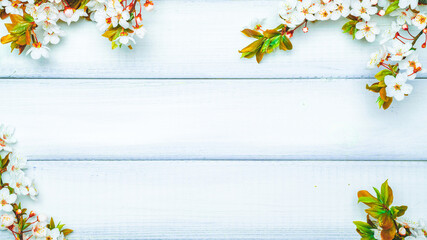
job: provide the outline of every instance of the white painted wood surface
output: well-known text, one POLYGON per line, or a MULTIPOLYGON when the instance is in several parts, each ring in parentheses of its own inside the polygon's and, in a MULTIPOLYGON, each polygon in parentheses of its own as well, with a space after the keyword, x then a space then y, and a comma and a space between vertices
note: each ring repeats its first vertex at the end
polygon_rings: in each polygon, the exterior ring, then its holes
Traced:
POLYGON ((153 80, 0 80, 2 92, 0 96, 2 120, 17 126, 22 149, 33 159, 235 159, 252 159, 395 160, 426 160, 427 130, 425 126, 427 115, 423 114, 427 101, 427 83, 422 80, 413 81, 416 90, 404 101, 396 103, 387 111, 379 109, 375 103, 377 95, 364 89, 364 85, 371 80, 303 80, 153 80))
MULTIPOLYGON (((427 116, 424 112, 427 101, 426 73, 413 82, 414 91, 405 101, 393 104, 388 111, 379 110, 375 105, 376 95, 364 89, 366 83, 371 83, 375 72, 364 67, 369 55, 378 46, 354 40, 341 32, 342 21, 311 24, 309 34, 297 33, 293 39, 295 51, 276 53, 266 57, 259 66, 254 60, 240 59, 237 51, 251 41, 238 32, 255 17, 273 16, 277 11, 278 0, 158 0, 156 12, 147 14, 144 18, 148 33, 146 38, 138 42, 133 52, 126 49, 110 51, 108 41, 100 36, 93 23, 83 22, 67 28, 68 35, 59 46, 53 47, 50 59, 37 62, 23 56, 10 55, 8 46, 0 46, 0 79, 0 121, 15 125, 22 150, 30 156, 30 173, 35 178, 41 194, 38 202, 25 202, 29 206, 63 221, 76 231, 70 239, 295 239, 336 240, 357 239, 352 220, 364 220, 363 205, 357 205, 356 191, 380 185, 387 177, 394 190, 396 204, 409 204, 408 217, 427 217, 425 185, 427 181, 427 161, 406 161, 427 159, 427 116), (346 161, 342 160, 376 160, 372 161, 346 161)), ((420 53, 421 62, 427 62, 426 53, 420 53)), ((0 239, 6 239, 4 232, 0 232, 0 239)), ((0 25, 0 35, 6 32, 0 25)))
MULTIPOLYGON (((133 51, 125 49, 111 51, 109 41, 101 36, 94 23, 86 22, 77 23, 65 28, 67 35, 59 45, 52 47, 51 59, 44 61, 34 61, 25 56, 11 55, 9 46, 0 46, 0 77, 33 78, 317 78, 322 77, 331 78, 372 78, 376 72, 366 68, 370 53, 378 49, 379 45, 365 42, 352 40, 351 36, 342 33, 341 27, 345 20, 335 22, 331 21, 311 24, 309 34, 298 32, 293 39, 294 51, 278 52, 265 57, 262 64, 258 65, 254 59, 241 59, 238 51, 252 41, 239 32, 255 18, 269 17, 266 27, 275 27, 279 24, 277 11, 280 0, 157 0, 156 5, 156 12, 144 15, 145 26, 148 30, 146 38, 138 41, 133 51)), ((427 58, 424 53, 420 55, 421 62, 426 62, 427 58)), ((5 29, 2 25, 0 33, 5 34, 5 29)), ((419 76, 427 77, 426 73, 419 76)))
POLYGON ((41 194, 38 202, 25 204, 62 220, 76 230, 72 239, 256 239, 298 239, 335 240, 358 239, 352 221, 365 219, 364 206, 357 203, 356 192, 362 189, 372 190, 371 185, 379 186, 388 177, 395 194, 395 204, 409 204, 407 215, 416 219, 427 215, 425 187, 427 162, 372 162, 352 161, 348 162, 326 161, 319 162, 283 161, 232 161, 94 161, 32 161, 29 173, 37 179, 41 194))

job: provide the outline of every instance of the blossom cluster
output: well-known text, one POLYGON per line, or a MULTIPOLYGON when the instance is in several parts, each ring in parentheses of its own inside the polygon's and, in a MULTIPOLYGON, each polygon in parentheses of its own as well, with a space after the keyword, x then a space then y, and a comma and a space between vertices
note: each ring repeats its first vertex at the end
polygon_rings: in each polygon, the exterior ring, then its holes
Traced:
POLYGON ((18 203, 19 198, 27 196, 35 200, 38 193, 33 183, 32 179, 26 176, 23 170, 26 168, 27 158, 18 152, 15 148, 16 140, 14 136, 14 129, 10 127, 0 124, 0 186, 0 214, 0 230, 6 230, 10 231, 16 240, 28 240, 32 238, 36 240, 48 239, 51 240, 65 240, 65 237, 73 231, 70 229, 65 229, 63 224, 55 225, 52 218, 48 224, 46 215, 36 213, 32 211, 28 213, 26 208, 22 208, 21 203, 18 203))
POLYGON ((391 206, 394 198, 392 189, 388 186, 388 180, 382 184, 380 190, 374 187, 376 196, 371 195, 368 191, 364 190, 358 192, 358 196, 359 202, 366 204, 369 208, 364 211, 368 214, 366 222, 360 221, 353 221, 357 228, 356 230, 362 238, 362 240, 395 240, 399 239, 412 240, 427 240, 427 235, 426 226, 423 220, 416 221, 412 221, 406 218, 402 217, 405 213, 408 207, 406 206, 391 206))
POLYGON ((343 32, 349 34, 355 39, 365 39, 368 43, 379 42, 380 50, 372 54, 368 64, 369 68, 382 67, 386 68, 375 76, 379 81, 366 88, 379 94, 378 105, 386 110, 394 99, 399 101, 412 92, 413 87, 406 81, 415 79, 417 74, 423 71, 422 65, 419 61, 416 51, 418 40, 423 39, 422 48, 426 48, 427 34, 427 14, 423 12, 417 0, 284 0, 281 4, 279 15, 283 22, 274 29, 263 29, 261 24, 256 24, 242 31, 245 35, 258 39, 241 50, 242 57, 249 58, 255 57, 259 63, 265 54, 271 53, 276 48, 287 51, 293 48, 290 40, 297 29, 301 28, 304 33, 309 32, 308 23, 317 21, 336 20, 344 18, 348 20, 342 27, 343 32), (383 17, 390 19, 390 24, 383 29, 375 20, 383 17), (414 30, 418 32, 413 34, 414 30))
POLYGON ((20 54, 29 46, 25 53, 35 59, 48 58, 50 49, 48 46, 58 44, 65 35, 63 28, 59 23, 63 22, 69 25, 73 22, 77 22, 81 19, 85 19, 96 22, 98 28, 104 37, 108 38, 112 43, 112 48, 127 46, 132 49, 131 43, 136 44, 135 37, 143 38, 146 31, 142 23, 142 10, 152 11, 153 7, 153 2, 149 0, 142 1, 136 0, 97 0, 0 0, 0 17, 3 19, 9 18, 13 22, 5 24, 9 34, 0 39, 3 44, 11 43, 12 50, 18 49, 20 54))

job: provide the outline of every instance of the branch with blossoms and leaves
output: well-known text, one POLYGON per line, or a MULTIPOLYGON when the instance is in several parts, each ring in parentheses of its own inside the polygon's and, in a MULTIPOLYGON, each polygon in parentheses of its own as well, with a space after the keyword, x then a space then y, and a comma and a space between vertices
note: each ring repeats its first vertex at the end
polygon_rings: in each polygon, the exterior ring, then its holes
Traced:
POLYGON ((367 66, 371 68, 383 68, 375 76, 377 82, 366 86, 367 89, 379 94, 377 101, 380 108, 387 109, 391 104, 393 100, 401 101, 412 92, 413 87, 406 81, 415 79, 417 74, 423 71, 422 65, 419 61, 416 51, 418 47, 425 48, 427 39, 427 14, 422 12, 419 5, 427 4, 426 0, 284 0, 279 15, 283 22, 273 29, 263 29, 262 24, 255 24, 241 32, 256 40, 240 51, 242 57, 247 58, 255 57, 259 64, 265 55, 271 53, 278 48, 284 51, 293 50, 291 40, 296 30, 300 29, 305 33, 309 32, 308 24, 315 21, 337 20, 343 18, 348 20, 342 27, 343 32, 351 35, 353 39, 364 39, 369 43, 375 42, 377 35, 381 34, 380 50, 372 54, 367 66), (373 18, 385 18, 390 19, 390 24, 385 28, 381 30, 373 18))
POLYGON ((10 44, 12 51, 17 49, 20 55, 27 48, 26 55, 30 54, 33 59, 48 58, 50 50, 48 46, 58 44, 65 33, 59 23, 64 22, 69 25, 73 22, 83 19, 96 22, 98 29, 102 32, 102 36, 108 38, 112 43, 112 48, 126 46, 132 49, 132 43, 136 44, 134 37, 144 38, 146 31, 142 23, 142 10, 151 11, 153 8, 153 2, 149 0, 0 0, 0 19, 10 19, 11 23, 4 23, 9 34, 1 38, 1 44, 10 44))
POLYGON ((377 197, 375 197, 367 191, 363 190, 358 192, 358 201, 366 204, 369 208, 364 211, 367 213, 367 222, 359 221, 353 221, 357 228, 356 230, 360 235, 362 240, 427 240, 427 233, 424 222, 422 220, 415 222, 401 217, 405 214, 408 207, 406 206, 390 206, 393 202, 394 198, 392 189, 388 186, 388 181, 385 181, 382 185, 380 190, 374 187, 373 188, 377 197))
POLYGON ((39 240, 65 240, 66 236, 73 232, 73 230, 64 228, 65 224, 57 223, 56 225, 52 217, 48 223, 48 218, 42 214, 37 214, 33 211, 29 211, 21 206, 19 199, 22 197, 29 197, 35 200, 38 193, 33 183, 32 179, 26 176, 23 170, 26 167, 27 161, 26 157, 18 153, 15 149, 16 140, 14 137, 14 129, 0 124, 0 211, 4 213, 0 217, 0 229, 9 231, 15 240, 28 240, 32 239, 39 240))

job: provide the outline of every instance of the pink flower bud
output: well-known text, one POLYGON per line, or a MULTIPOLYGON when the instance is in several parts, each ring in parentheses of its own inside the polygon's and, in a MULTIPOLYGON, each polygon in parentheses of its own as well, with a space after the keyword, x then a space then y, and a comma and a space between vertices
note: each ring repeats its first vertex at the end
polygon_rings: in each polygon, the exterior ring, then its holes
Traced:
POLYGON ((402 226, 399 230, 399 233, 401 236, 405 236, 406 234, 406 229, 403 227, 402 226))
POLYGON ((294 31, 292 30, 293 31, 286 32, 286 36, 289 38, 292 38, 293 36, 294 31))
POLYGON ((16 210, 16 214, 18 214, 18 215, 22 213, 22 211, 23 210, 20 209, 16 210))
POLYGON ((423 43, 422 46, 422 48, 426 48, 426 43, 423 43))
POLYGON ((71 18, 73 15, 75 10, 73 8, 67 7, 64 9, 64 13, 67 18, 71 18))
POLYGON ((383 9, 379 11, 378 14, 380 16, 384 16, 385 14, 385 9, 384 11, 383 9))
POLYGON ((29 218, 31 218, 35 216, 36 215, 32 210, 29 215, 29 218))
POLYGON ((303 27, 302 30, 304 33, 307 33, 309 29, 307 28, 309 27, 303 27))
POLYGON ((407 29, 408 31, 408 26, 409 25, 406 24, 402 25, 402 29, 406 31, 407 29))
POLYGON ((423 33, 426 34, 427 34, 427 28, 425 28, 424 30, 423 28, 423 33))
POLYGON ((141 14, 138 14, 135 19, 136 23, 139 25, 141 25, 142 22, 142 18, 141 14))

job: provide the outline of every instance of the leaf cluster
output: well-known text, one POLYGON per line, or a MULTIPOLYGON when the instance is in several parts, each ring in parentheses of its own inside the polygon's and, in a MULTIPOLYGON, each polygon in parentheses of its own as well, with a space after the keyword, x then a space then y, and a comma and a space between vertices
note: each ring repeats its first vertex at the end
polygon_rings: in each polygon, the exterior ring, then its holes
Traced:
POLYGON ((398 231, 397 227, 396 218, 402 216, 407 211, 407 206, 390 206, 393 202, 393 190, 388 186, 388 180, 381 185, 381 189, 373 188, 376 194, 376 198, 367 191, 363 190, 358 192, 358 202, 361 202, 367 205, 369 208, 364 211, 368 214, 368 219, 366 223, 358 221, 353 222, 357 227, 356 231, 362 236, 361 240, 374 240, 374 231, 371 229, 376 229, 379 227, 381 230, 381 236, 382 240, 393 240, 397 235, 398 237, 397 230, 398 231), (377 221, 378 227, 370 220, 370 216, 377 221))
MULTIPOLYGON (((122 47, 122 44, 116 42, 116 39, 119 38, 122 33, 128 33, 126 34, 133 33, 133 30, 129 29, 124 29, 124 28, 120 26, 114 27, 111 24, 110 27, 108 29, 102 36, 108 38, 112 43, 112 49, 114 49, 118 47, 122 47)), ((129 44, 129 48, 132 49, 132 48, 129 44)))
POLYGON ((59 231, 64 234, 65 237, 73 232, 73 230, 71 229, 64 229, 65 224, 61 224, 61 222, 59 222, 56 226, 54 221, 53 218, 51 218, 49 224, 46 225, 47 228, 51 230, 56 229, 54 228, 58 228, 59 231))
POLYGON ((384 81, 385 77, 389 75, 393 76, 397 75, 396 74, 398 66, 396 65, 392 65, 391 67, 392 71, 387 69, 382 70, 375 75, 375 78, 379 81, 369 86, 367 83, 366 88, 366 89, 371 91, 374 92, 379 93, 379 98, 378 96, 377 102, 380 108, 382 107, 385 111, 390 106, 393 100, 393 98, 392 97, 388 97, 386 93, 386 85, 384 81))
POLYGON ((269 29, 261 32, 256 30, 250 29, 246 29, 242 30, 242 33, 249 37, 255 38, 256 40, 238 52, 242 54, 241 57, 247 58, 251 58, 255 56, 258 63, 260 63, 264 55, 272 52, 278 48, 283 51, 292 50, 293 47, 291 42, 286 35, 286 28, 284 25, 280 25, 274 29, 269 29))
POLYGON ((24 12, 24 16, 14 14, 10 15, 10 20, 11 18, 12 23, 6 23, 5 25, 9 34, 1 38, 1 43, 4 44, 11 43, 11 48, 13 52, 14 49, 18 49, 20 54, 22 53, 26 46, 31 44, 32 38, 31 31, 37 27, 32 16, 24 12))
POLYGON ((343 25, 342 29, 344 33, 348 33, 348 34, 352 35, 353 39, 355 39, 355 35, 358 30, 356 27, 356 24, 360 21, 356 20, 351 20, 349 21, 343 25))

